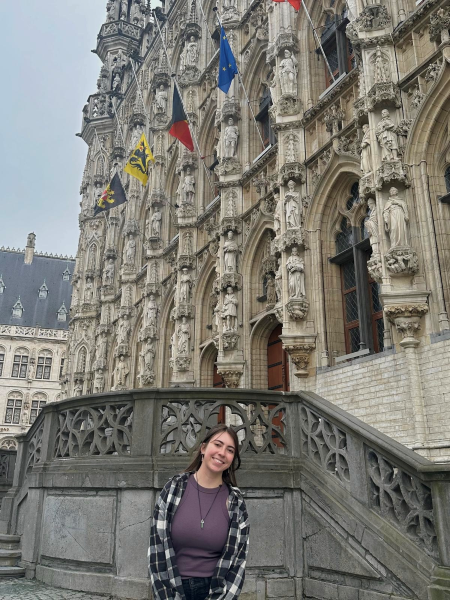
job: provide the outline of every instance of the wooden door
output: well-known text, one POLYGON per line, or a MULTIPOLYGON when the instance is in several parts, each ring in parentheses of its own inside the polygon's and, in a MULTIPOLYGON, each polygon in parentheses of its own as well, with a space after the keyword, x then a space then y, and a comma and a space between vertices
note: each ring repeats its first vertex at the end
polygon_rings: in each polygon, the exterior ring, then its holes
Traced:
POLYGON ((279 336, 282 334, 282 326, 280 323, 272 332, 269 337, 267 348, 268 382, 268 389, 274 391, 289 391, 289 366, 288 355, 282 347, 282 342, 279 336))

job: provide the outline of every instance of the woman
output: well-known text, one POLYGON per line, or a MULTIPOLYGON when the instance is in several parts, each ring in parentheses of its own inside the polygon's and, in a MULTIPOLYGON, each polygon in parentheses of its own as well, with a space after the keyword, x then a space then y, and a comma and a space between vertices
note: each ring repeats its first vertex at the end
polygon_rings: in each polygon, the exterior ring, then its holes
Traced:
POLYGON ((235 471, 240 467, 239 444, 235 431, 223 423, 210 429, 200 446, 196 456, 185 472, 172 478, 164 487, 156 504, 150 537, 149 560, 149 570, 155 600, 232 600, 239 597, 244 581, 249 535, 248 515, 243 497, 236 485, 235 471))

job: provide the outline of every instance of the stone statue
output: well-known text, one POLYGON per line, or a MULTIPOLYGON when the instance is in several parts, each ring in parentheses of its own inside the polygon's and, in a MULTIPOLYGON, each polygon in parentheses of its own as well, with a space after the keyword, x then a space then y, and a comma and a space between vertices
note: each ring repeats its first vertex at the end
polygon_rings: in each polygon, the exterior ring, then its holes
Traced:
POLYGON ((34 248, 35 246, 36 235, 32 232, 27 235, 27 242, 26 246, 34 248))
POLYGON ((284 53, 285 58, 280 62, 279 69, 279 76, 282 93, 297 96, 297 66, 298 62, 295 57, 287 48, 284 53))
POLYGON ((191 204, 194 202, 195 190, 195 177, 191 172, 190 168, 188 168, 184 177, 182 186, 183 194, 183 202, 191 204))
POLYGON ((128 238, 125 248, 125 252, 124 263, 128 265, 134 265, 136 250, 136 242, 133 237, 134 236, 129 235, 128 238))
POLYGON ((286 225, 288 229, 293 228, 300 227, 301 223, 301 208, 302 206, 299 192, 295 191, 295 183, 292 179, 288 183, 288 191, 285 195, 285 199, 286 225))
POLYGON ((383 109, 381 114, 382 118, 376 128, 376 137, 382 149, 382 161, 392 161, 398 159, 398 137, 395 131, 395 125, 390 116, 388 109, 383 109))
POLYGON ((228 238, 224 244, 224 260, 225 272, 237 272, 237 255, 239 251, 238 243, 234 239, 234 235, 232 231, 228 231, 228 238))
POLYGON ((128 364, 123 355, 121 355, 115 369, 115 384, 116 390, 119 386, 123 387, 126 386, 126 382, 129 372, 128 364))
POLYGON ((81 381, 77 380, 74 387, 74 396, 78 397, 81 396, 83 391, 83 386, 81 381))
POLYGON ((153 370, 156 351, 155 352, 155 347, 156 341, 153 339, 149 339, 145 344, 142 355, 144 364, 144 374, 149 375, 153 374, 153 370))
POLYGON ((238 127, 234 123, 233 118, 230 117, 228 121, 228 125, 225 129, 224 134, 225 150, 224 155, 228 158, 234 157, 236 154, 239 136, 239 131, 238 127))
POLYGON ((369 216, 365 221, 364 225, 369 235, 370 243, 372 247, 378 242, 378 220, 376 212, 376 203, 373 198, 369 198, 367 202, 369 210, 369 216))
POLYGON ((220 317, 221 313, 221 308, 219 307, 219 303, 217 303, 213 311, 213 330, 216 332, 220 331, 219 330, 220 317))
POLYGON ((164 85, 161 84, 159 88, 156 92, 154 102, 154 110, 156 114, 166 114, 167 112, 168 95, 166 89, 165 91, 164 85))
POLYGON ((291 255, 287 261, 286 265, 288 272, 289 298, 303 298, 306 296, 305 292, 304 269, 304 261, 298 254, 298 247, 293 247, 291 255))
POLYGON ((170 339, 170 347, 169 345, 170 353, 170 359, 174 359, 175 355, 176 335, 176 331, 174 331, 170 339))
POLYGON ((184 234, 183 238, 183 242, 182 253, 185 255, 192 255, 192 233, 188 231, 184 234))
POLYGON ((389 67, 387 62, 382 53, 379 45, 377 47, 374 64, 375 67, 374 72, 374 81, 376 84, 381 83, 387 83, 390 79, 389 67))
POLYGON ((84 297, 84 301, 88 303, 88 302, 92 301, 93 297, 93 283, 92 278, 88 277, 85 284, 84 297))
POLYGON ((363 137, 361 143, 361 170, 364 174, 368 174, 372 172, 371 150, 370 141, 370 132, 368 124, 364 124, 362 128, 363 130, 363 137))
POLYGON ((237 309, 238 301, 232 287, 229 286, 223 302, 222 317, 225 322, 224 331, 237 331, 237 309))
POLYGON ((285 144, 285 159, 287 163, 292 163, 297 161, 297 155, 296 136, 291 133, 286 137, 285 144))
POLYGON ((275 283, 274 279, 272 275, 268 275, 266 285, 267 292, 266 293, 267 299, 267 303, 268 305, 272 305, 276 303, 277 298, 276 297, 275 283))
POLYGON ((162 215, 159 209, 157 209, 153 214, 151 220, 151 236, 154 237, 159 238, 161 235, 161 227, 162 215))
POLYGON ((178 355, 185 355, 189 354, 189 342, 191 335, 190 329, 190 325, 188 322, 186 317, 182 317, 182 321, 177 330, 178 344, 178 355))
POLYGON ((120 323, 118 329, 118 344, 126 344, 128 343, 131 331, 131 325, 126 314, 125 314, 122 321, 120 323))
POLYGON ((120 17, 121 19, 126 21, 127 20, 128 12, 128 0, 121 0, 121 4, 120 17))
POLYGON ((146 314, 147 324, 148 326, 157 327, 157 320, 159 308, 155 300, 155 297, 152 293, 149 297, 149 299, 146 314))
POLYGON ((401 200, 398 196, 398 192, 397 188, 393 187, 390 190, 390 196, 384 208, 383 213, 385 228, 389 235, 390 241, 390 248, 404 247, 408 247, 408 229, 409 215, 407 206, 405 201, 401 200))
POLYGON ((106 360, 107 356, 107 346, 108 342, 106 333, 101 333, 100 339, 99 341, 97 358, 102 360, 106 360))
POLYGON ((277 302, 281 302, 282 296, 282 262, 280 257, 278 260, 278 268, 275 275, 275 286, 276 298, 277 302))
POLYGON ((112 86, 113 91, 120 91, 121 83, 121 79, 119 74, 117 73, 116 73, 113 79, 112 86))
POLYGON ((114 276, 115 268, 114 261, 111 257, 108 261, 107 265, 105 267, 103 274, 103 285, 107 286, 108 285, 112 285, 114 281, 114 276))
POLYGON ((199 57, 198 44, 194 36, 190 36, 190 40, 186 46, 185 51, 185 67, 197 67, 198 65, 199 57))
POLYGON ((281 202, 279 193, 275 193, 274 196, 275 202, 276 200, 276 205, 274 213, 274 226, 275 236, 279 236, 281 232, 281 202))
POLYGON ((104 388, 105 378, 102 370, 101 369, 97 369, 95 373, 94 382, 94 393, 99 393, 103 392, 104 388))
POLYGON ((189 273, 187 268, 183 268, 180 278, 180 295, 179 299, 180 303, 190 303, 191 297, 192 279, 189 273))

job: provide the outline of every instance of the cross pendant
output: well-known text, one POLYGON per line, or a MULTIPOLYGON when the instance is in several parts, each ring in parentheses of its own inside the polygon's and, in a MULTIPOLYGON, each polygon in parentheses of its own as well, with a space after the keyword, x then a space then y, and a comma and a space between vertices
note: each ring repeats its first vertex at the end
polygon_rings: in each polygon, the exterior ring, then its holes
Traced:
POLYGON ((205 520, 201 519, 201 529, 205 528, 204 527, 204 521, 205 520))

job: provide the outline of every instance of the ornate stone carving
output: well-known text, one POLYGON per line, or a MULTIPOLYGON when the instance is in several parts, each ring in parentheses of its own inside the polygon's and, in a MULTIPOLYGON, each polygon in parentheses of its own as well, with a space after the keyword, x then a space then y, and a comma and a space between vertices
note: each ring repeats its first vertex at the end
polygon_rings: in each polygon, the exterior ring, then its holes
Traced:
POLYGON ((223 328, 224 332, 237 331, 237 309, 238 301, 234 291, 233 287, 229 286, 224 297, 222 310, 223 328))
POLYGON ((191 361, 191 358, 188 356, 177 356, 175 360, 175 366, 177 370, 181 372, 190 370, 191 361))
POLYGON ((283 95, 295 97, 297 96, 297 80, 298 68, 297 70, 298 61, 288 48, 284 50, 284 58, 280 61, 279 68, 279 77, 281 90, 283 95))
POLYGON ((382 280, 382 266, 381 259, 379 255, 373 255, 369 260, 367 264, 367 268, 370 276, 376 281, 381 284, 382 280))
POLYGON ((227 388, 235 388, 235 389, 239 388, 240 380, 243 373, 241 370, 234 370, 226 368, 222 370, 219 366, 217 371, 219 375, 221 375, 227 388))
POLYGON ((274 239, 272 243, 272 254, 279 253, 294 245, 296 246, 305 247, 305 239, 304 232, 303 228, 298 228, 296 229, 290 229, 280 236, 274 239))
POLYGON ((219 164, 215 169, 218 175, 225 175, 240 174, 241 170, 241 165, 239 161, 236 157, 224 157, 219 164))
POLYGON ((345 115, 343 111, 334 103, 329 109, 325 111, 324 116, 324 121, 326 126, 326 130, 333 135, 337 134, 342 127, 343 121, 345 115))
POLYGON ((409 246, 409 236, 408 232, 409 214, 408 208, 406 202, 399 197, 397 188, 391 186, 389 198, 383 210, 383 215, 386 231, 388 232, 390 240, 390 248, 403 248, 409 246))
POLYGON ((280 172, 280 181, 282 185, 286 185, 289 180, 297 181, 301 183, 305 183, 306 179, 306 167, 302 164, 297 162, 295 163, 286 163, 281 167, 280 172))
POLYGON ((415 339, 415 335, 420 329, 420 320, 429 310, 427 304, 406 304, 402 305, 391 305, 385 306, 384 311, 389 320, 395 325, 397 330, 402 337, 401 346, 406 348, 411 347, 416 347, 419 343, 419 341, 415 339))
POLYGON ((386 161, 393 162, 398 160, 398 136, 396 132, 396 126, 390 117, 390 113, 386 108, 381 113, 382 117, 376 127, 376 136, 382 150, 382 162, 386 161))
POLYGON ((228 120, 228 124, 224 131, 224 158, 232 158, 236 156, 239 137, 239 131, 238 127, 234 124, 234 120, 230 117, 228 120))
POLYGON ((286 225, 287 229, 296 228, 300 227, 302 222, 302 208, 303 208, 299 192, 295 190, 295 182, 291 179, 288 183, 288 193, 287 191, 284 198, 286 221, 286 225))
POLYGON ((300 108, 300 103, 297 97, 290 96, 286 95, 282 95, 274 107, 273 108, 272 114, 276 109, 276 113, 280 116, 290 116, 295 115, 299 112, 300 108))
POLYGON ((361 141, 361 171, 366 175, 372 172, 372 158, 371 147, 370 130, 368 124, 364 124, 362 128, 363 130, 363 137, 361 141))
POLYGON ((233 350, 237 348, 238 341, 240 336, 236 333, 232 331, 225 331, 222 336, 222 338, 223 346, 224 350, 233 350))
POLYGON ((437 79, 442 68, 442 63, 439 61, 436 62, 429 65, 425 74, 425 81, 428 83, 435 82, 437 79))
POLYGON ((297 369, 295 373, 296 377, 302 378, 303 377, 307 377, 309 374, 309 363, 310 355, 315 348, 315 344, 288 344, 282 345, 291 358, 297 369))
POLYGON ((391 18, 386 7, 379 3, 375 3, 367 6, 363 9, 358 17, 348 25, 346 33, 352 39, 358 39, 358 31, 367 31, 386 28, 391 22, 391 18))
POLYGON ((187 317, 183 316, 181 322, 178 326, 177 331, 178 344, 177 347, 178 355, 188 355, 190 350, 190 346, 191 330, 187 317))
POLYGON ((430 25, 429 29, 430 41, 435 42, 445 42, 449 40, 450 16, 450 7, 442 7, 434 13, 430 15, 430 25))
POLYGON ((224 244, 224 266, 225 272, 230 273, 237 272, 237 257, 239 252, 239 248, 237 243, 234 239, 234 235, 233 231, 228 231, 227 238, 224 244))
POLYGON ((367 95, 365 104, 368 111, 373 111, 378 106, 388 102, 394 104, 397 108, 401 107, 401 100, 400 91, 397 85, 392 82, 387 82, 383 83, 378 83, 374 84, 367 95))
POLYGON ((405 167, 399 159, 395 161, 385 161, 376 172, 376 182, 375 180, 376 189, 381 190, 383 185, 392 181, 396 181, 403 184, 407 187, 410 185, 407 173, 405 167))
POLYGON ((385 255, 386 267, 391 275, 415 275, 419 270, 419 261, 416 252, 408 246, 402 248, 398 247, 393 248, 385 255))
POLYGON ((291 298, 286 305, 287 312, 292 320, 301 320, 305 318, 307 314, 309 307, 309 302, 304 298, 291 298))
POLYGON ((298 254, 298 248, 294 246, 291 254, 286 263, 286 267, 288 272, 289 292, 289 299, 294 298, 296 299, 305 298, 306 295, 305 291, 304 268, 304 261, 298 254))

